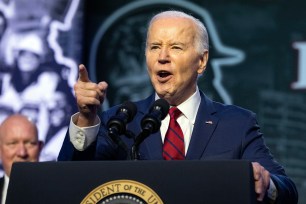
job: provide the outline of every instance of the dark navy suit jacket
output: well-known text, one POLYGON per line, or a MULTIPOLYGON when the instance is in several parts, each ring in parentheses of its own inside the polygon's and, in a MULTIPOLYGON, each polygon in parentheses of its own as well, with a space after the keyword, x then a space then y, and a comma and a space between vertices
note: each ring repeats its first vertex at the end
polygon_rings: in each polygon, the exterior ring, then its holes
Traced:
MULTIPOLYGON (((297 203, 297 192, 294 184, 286 175, 282 166, 276 162, 264 142, 263 134, 261 133, 254 113, 236 106, 230 105, 226 105, 212 101, 201 92, 201 101, 197 115, 189 147, 186 156, 186 160, 215 160, 220 159, 224 160, 231 159, 241 159, 259 163, 269 171, 274 182, 278 190, 279 194, 277 203, 297 203)), ((119 160, 123 160, 127 158, 127 153, 110 139, 107 135, 106 124, 110 117, 116 114, 118 106, 110 109, 101 115, 101 127, 96 142, 89 148, 85 151, 80 152, 75 149, 70 142, 68 132, 59 156, 58 160, 119 160)), ((145 160, 162 160, 162 139, 159 131, 144 140, 139 149, 140 159, 145 160)), ((137 136, 141 131, 140 121, 148 111, 154 101, 154 94, 144 100, 136 102, 137 108, 137 113, 133 121, 127 125, 127 129, 132 131, 137 136)), ((130 148, 134 141, 124 136, 120 137, 126 145, 130 148)))

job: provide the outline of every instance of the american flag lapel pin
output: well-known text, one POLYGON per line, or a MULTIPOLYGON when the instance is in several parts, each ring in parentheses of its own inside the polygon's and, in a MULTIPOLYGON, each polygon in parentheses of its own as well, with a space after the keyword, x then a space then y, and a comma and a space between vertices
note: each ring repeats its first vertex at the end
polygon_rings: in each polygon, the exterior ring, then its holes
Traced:
POLYGON ((208 124, 212 125, 213 123, 210 119, 209 121, 205 121, 206 124, 208 124))

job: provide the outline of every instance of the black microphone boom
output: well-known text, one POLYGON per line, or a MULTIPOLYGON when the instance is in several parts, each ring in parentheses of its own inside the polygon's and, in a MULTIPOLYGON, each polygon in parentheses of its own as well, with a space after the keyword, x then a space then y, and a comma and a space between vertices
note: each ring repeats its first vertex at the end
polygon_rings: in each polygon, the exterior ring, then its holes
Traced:
POLYGON ((115 115, 111 117, 107 124, 108 132, 108 134, 116 144, 120 143, 120 139, 119 136, 126 133, 126 124, 130 122, 134 117, 136 115, 137 109, 136 105, 134 103, 127 101, 126 101, 119 107, 115 115))

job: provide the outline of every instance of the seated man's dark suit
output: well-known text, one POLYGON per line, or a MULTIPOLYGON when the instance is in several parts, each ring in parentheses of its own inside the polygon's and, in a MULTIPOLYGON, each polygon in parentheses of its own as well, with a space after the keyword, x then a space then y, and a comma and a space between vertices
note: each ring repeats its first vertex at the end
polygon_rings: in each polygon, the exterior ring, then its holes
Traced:
POLYGON ((4 176, 0 178, 0 203, 2 199, 2 193, 4 185, 4 176))
MULTIPOLYGON (((236 106, 230 105, 225 105, 209 100, 201 91, 201 101, 194 126, 189 147, 186 156, 186 160, 198 160, 235 159, 248 160, 252 162, 258 162, 263 166, 271 173, 271 177, 275 184, 280 196, 278 196, 277 203, 296 203, 296 200, 285 200, 286 195, 290 194, 297 198, 297 192, 294 184, 286 175, 283 168, 273 158, 264 142, 263 136, 257 123, 254 113, 236 106)), ((110 117, 116 114, 118 106, 110 109, 102 113, 100 131, 98 135, 97 142, 92 145, 86 150, 81 152, 76 150, 71 143, 67 132, 67 134, 59 156, 58 160, 123 160, 127 158, 127 153, 110 139, 107 135, 106 124, 110 117)), ((160 131, 149 136, 140 146, 140 160, 162 160, 162 141, 160 131)), ((127 125, 127 129, 132 131, 137 135, 141 130, 140 121, 148 111, 154 101, 154 94, 148 98, 136 103, 138 111, 133 121, 127 125)), ((133 139, 122 136, 122 140, 130 148, 133 143, 133 139)))

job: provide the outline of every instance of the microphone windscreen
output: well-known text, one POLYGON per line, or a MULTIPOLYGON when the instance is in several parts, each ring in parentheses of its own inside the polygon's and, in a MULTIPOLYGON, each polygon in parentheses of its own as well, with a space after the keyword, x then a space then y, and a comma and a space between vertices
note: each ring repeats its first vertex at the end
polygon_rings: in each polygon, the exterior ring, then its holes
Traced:
POLYGON ((164 99, 159 99, 157 100, 153 103, 152 108, 155 109, 158 107, 159 111, 160 109, 161 115, 161 120, 163 120, 166 116, 168 113, 170 106, 168 102, 164 99))
POLYGON ((136 105, 133 102, 127 101, 123 103, 120 108, 121 110, 123 109, 127 109, 125 110, 129 113, 127 114, 128 116, 127 122, 130 122, 134 117, 136 115, 137 109, 136 105))

